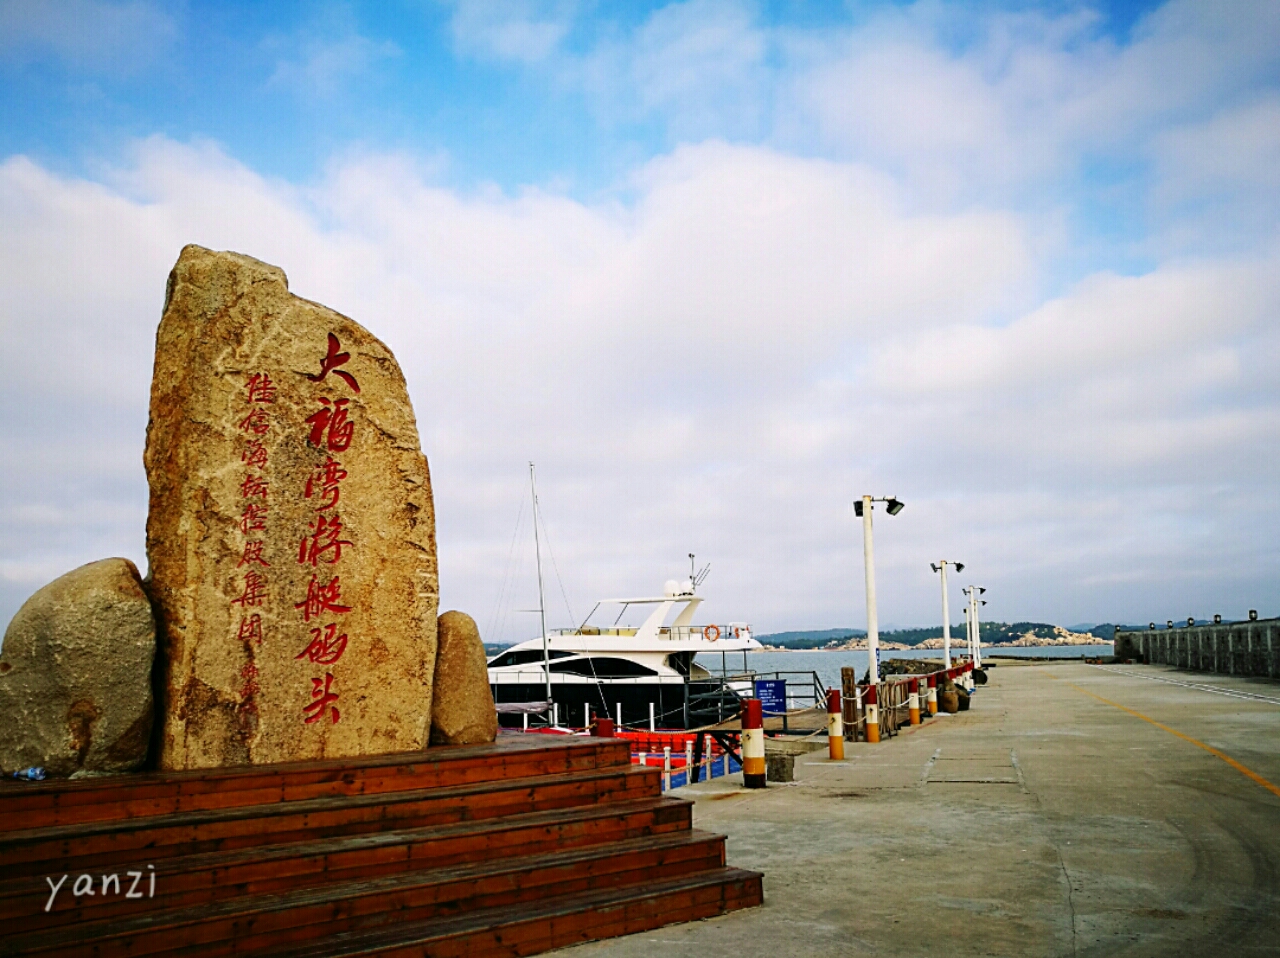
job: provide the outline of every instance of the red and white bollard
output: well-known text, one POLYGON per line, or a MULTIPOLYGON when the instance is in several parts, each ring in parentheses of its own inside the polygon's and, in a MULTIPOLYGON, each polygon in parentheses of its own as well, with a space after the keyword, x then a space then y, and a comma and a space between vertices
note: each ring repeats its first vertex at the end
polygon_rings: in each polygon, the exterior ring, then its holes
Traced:
POLYGON ((913 678, 909 680, 909 697, 908 701, 909 719, 910 725, 917 726, 921 724, 919 700, 919 679, 913 678))
POLYGON ((742 737, 743 785, 748 788, 764 788, 766 784, 766 770, 762 704, 759 699, 745 699, 742 715, 742 737))
POLYGON ((937 691, 937 673, 932 673, 927 676, 927 711, 930 716, 936 716, 938 712, 937 691))
POLYGON ((866 724, 867 742, 873 744, 880 742, 879 718, 877 685, 869 685, 866 689, 865 697, 866 709, 866 724))
POLYGON ((830 689, 827 694, 828 732, 829 758, 836 761, 844 759, 844 738, 841 696, 840 689, 830 689))

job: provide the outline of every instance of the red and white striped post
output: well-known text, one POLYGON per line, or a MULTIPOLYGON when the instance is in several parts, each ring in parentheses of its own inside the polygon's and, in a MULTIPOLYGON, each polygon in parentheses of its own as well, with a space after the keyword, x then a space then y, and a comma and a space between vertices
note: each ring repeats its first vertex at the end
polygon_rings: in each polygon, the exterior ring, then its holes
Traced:
POLYGON ((913 678, 909 680, 909 697, 908 704, 910 725, 916 726, 921 725, 919 695, 919 678, 913 678))
POLYGON ((766 788, 766 770, 762 704, 760 699, 745 699, 742 715, 742 735, 743 785, 748 788, 766 788))
POLYGON ((932 673, 927 676, 927 711, 930 716, 936 716, 938 712, 937 691, 937 673, 932 673))
POLYGON ((828 732, 829 758, 836 761, 844 759, 844 738, 841 696, 841 692, 837 689, 830 689, 827 694, 828 732))
POLYGON ((866 713, 866 724, 867 742, 873 744, 880 742, 879 716, 877 685, 868 685, 865 693, 866 713))

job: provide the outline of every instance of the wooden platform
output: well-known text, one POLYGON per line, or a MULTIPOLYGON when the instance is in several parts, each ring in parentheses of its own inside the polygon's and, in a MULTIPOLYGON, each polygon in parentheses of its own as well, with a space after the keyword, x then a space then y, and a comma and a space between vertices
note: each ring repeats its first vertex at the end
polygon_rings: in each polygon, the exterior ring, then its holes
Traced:
POLYGON ((659 770, 632 767, 627 744, 619 739, 503 735, 498 743, 356 760, 125 776, 76 782, 0 783, 0 955, 235 955, 360 956, 529 955, 585 940, 623 935, 762 903, 761 875, 724 866, 724 837, 692 830, 691 802, 661 796, 659 770))

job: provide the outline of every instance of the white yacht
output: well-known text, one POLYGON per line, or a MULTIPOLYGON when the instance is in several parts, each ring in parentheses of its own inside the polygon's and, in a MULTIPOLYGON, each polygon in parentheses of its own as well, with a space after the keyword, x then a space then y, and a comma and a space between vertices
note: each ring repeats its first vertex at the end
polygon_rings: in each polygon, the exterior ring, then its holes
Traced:
POLYGON ((624 726, 649 727, 651 719, 657 728, 678 729, 698 727, 737 714, 739 698, 751 695, 750 679, 733 680, 731 671, 741 664, 741 674, 746 672, 746 652, 762 649, 746 622, 695 624, 694 616, 703 599, 694 593, 701 578, 667 582, 662 596, 601 600, 579 628, 547 631, 545 635, 515 645, 488 661, 489 680, 503 725, 520 725, 519 703, 554 702, 562 725, 581 726, 589 715, 608 715, 624 726), (639 627, 618 627, 632 606, 652 607, 639 627), (599 609, 621 606, 611 627, 588 625, 599 609), (708 670, 693 660, 700 654, 721 660, 719 672, 708 670), (668 626, 666 617, 679 610, 668 626))

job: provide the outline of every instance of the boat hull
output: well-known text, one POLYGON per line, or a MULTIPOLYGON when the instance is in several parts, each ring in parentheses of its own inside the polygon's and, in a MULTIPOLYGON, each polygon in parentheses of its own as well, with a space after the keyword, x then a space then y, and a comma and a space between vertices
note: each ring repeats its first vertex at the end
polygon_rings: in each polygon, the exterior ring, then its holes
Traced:
MULTIPOLYGON (((607 679, 596 682, 552 683, 552 700, 557 706, 560 726, 582 728, 589 708, 592 719, 605 714, 619 722, 622 726, 643 729, 650 728, 650 705, 655 729, 688 729, 716 723, 737 714, 740 704, 739 693, 717 681, 705 682, 627 680, 623 682, 611 682, 607 679)), ((532 682, 499 682, 491 685, 496 704, 546 701, 546 685, 532 682)), ((525 719, 518 714, 499 713, 499 723, 503 728, 521 728, 525 719)), ((543 724, 532 720, 530 724, 543 724)))

